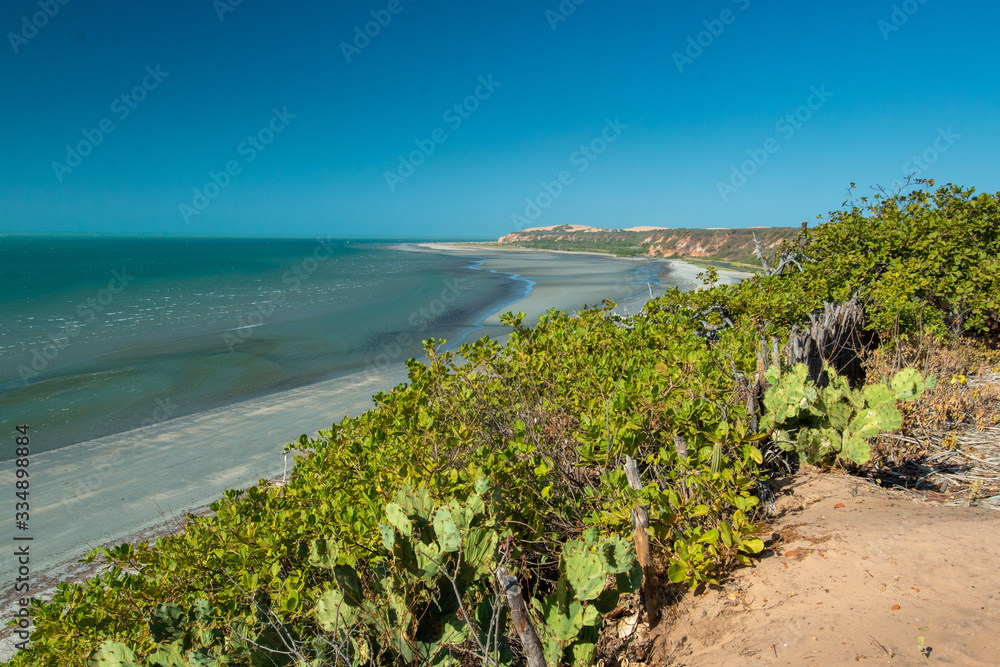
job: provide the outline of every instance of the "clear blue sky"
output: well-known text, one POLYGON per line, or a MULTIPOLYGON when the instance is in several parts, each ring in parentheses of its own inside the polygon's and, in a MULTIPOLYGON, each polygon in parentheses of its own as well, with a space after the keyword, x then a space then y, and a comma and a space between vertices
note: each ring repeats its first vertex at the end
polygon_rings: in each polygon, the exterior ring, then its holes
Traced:
POLYGON ((0 231, 496 237, 522 225, 585 224, 608 227, 793 225, 840 206, 848 183, 889 185, 909 172, 994 192, 1000 188, 1000 82, 995 32, 1000 8, 985 2, 928 0, 821 3, 727 0, 693 3, 616 0, 562 1, 557 0, 521 2, 414 0, 315 1, 211 0, 6 0, 0 10, 0 82, 4 101, 0 109, 0 231))

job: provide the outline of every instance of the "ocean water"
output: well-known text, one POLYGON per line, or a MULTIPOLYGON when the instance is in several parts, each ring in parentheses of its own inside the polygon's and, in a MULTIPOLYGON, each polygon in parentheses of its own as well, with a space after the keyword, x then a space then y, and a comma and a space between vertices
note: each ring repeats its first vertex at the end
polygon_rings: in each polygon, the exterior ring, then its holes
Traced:
POLYGON ((328 239, 145 238, 126 237, 0 237, 0 411, 4 429, 23 422, 32 426, 34 451, 45 451, 289 388, 419 356, 422 338, 447 338, 451 344, 490 332, 480 325, 484 317, 524 295, 525 283, 499 273, 475 270, 476 262, 467 258, 395 250, 381 242, 328 239))

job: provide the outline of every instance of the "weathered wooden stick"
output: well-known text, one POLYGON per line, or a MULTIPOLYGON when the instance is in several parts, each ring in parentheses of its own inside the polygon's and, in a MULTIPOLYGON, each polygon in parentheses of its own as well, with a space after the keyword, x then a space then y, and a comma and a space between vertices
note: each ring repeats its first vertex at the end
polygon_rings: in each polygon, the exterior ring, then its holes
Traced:
POLYGON ((521 589, 516 579, 508 574, 505 568, 501 567, 496 570, 496 576, 501 590, 505 596, 509 608, 511 612, 511 620, 519 637, 528 662, 528 667, 545 667, 544 653, 536 632, 527 615, 521 589))
MULTIPOLYGON (((633 536, 637 557, 643 572, 643 586, 645 601, 645 607, 650 628, 656 627, 660 619, 660 613, 658 597, 658 583, 652 559, 649 538, 649 523, 648 512, 644 506, 636 505, 632 510, 633 536)), ((642 488, 637 467, 636 461, 627 455, 626 459, 625 472, 630 486, 634 491, 642 488)))

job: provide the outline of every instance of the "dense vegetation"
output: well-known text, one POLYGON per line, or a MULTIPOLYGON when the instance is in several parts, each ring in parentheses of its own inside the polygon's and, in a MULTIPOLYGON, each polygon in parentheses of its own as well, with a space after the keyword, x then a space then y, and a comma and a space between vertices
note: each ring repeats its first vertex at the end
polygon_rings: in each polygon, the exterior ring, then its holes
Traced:
POLYGON ((624 257, 677 257, 720 263, 759 266, 755 253, 758 244, 765 252, 797 234, 798 228, 777 227, 750 229, 689 229, 681 228, 662 230, 640 231, 591 229, 573 231, 568 224, 544 230, 528 230, 509 235, 500 240, 503 244, 537 249, 590 252, 603 252, 624 257))
POLYGON ((714 582, 764 548, 755 534, 765 457, 785 451, 820 464, 852 466, 866 461, 867 439, 902 422, 896 401, 917 399, 926 383, 910 370, 853 388, 834 376, 827 390, 813 388, 798 368, 772 367, 760 433, 751 428, 740 380, 755 374, 759 340, 782 336, 824 302, 859 295, 884 343, 895 346, 910 337, 997 339, 1000 288, 998 196, 950 187, 855 202, 782 246, 783 271, 757 275, 736 286, 715 285, 711 269, 705 276, 706 289, 686 294, 673 290, 627 321, 612 315, 607 304, 570 315, 553 310, 531 326, 514 314, 505 318, 513 333, 504 347, 487 338, 444 352, 439 341, 427 341, 427 363, 409 362, 410 381, 376 397, 376 408, 291 445, 298 453, 290 483, 230 491, 213 506, 214 516, 191 519, 185 531, 150 545, 123 546, 92 555, 106 560, 106 573, 83 584, 61 584, 51 602, 35 602, 33 643, 9 665, 201 665, 508 664, 521 654, 492 574, 502 566, 520 581, 549 663, 578 664, 595 658, 604 617, 641 579, 631 544, 631 508, 638 502, 647 506, 664 580, 693 587, 714 582), (627 455, 639 460, 645 489, 632 492, 621 469, 627 455))

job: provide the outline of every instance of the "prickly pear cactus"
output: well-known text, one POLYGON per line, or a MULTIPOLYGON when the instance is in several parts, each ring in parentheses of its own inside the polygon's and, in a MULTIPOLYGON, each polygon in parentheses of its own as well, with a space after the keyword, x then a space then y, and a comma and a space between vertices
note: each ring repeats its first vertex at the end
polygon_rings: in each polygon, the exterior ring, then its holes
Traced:
POLYGON ((402 509, 406 516, 418 522, 419 527, 430 524, 434 502, 427 488, 414 488, 405 484, 396 495, 395 502, 402 509))
POLYGON ((340 589, 332 589, 325 592, 319 599, 314 610, 314 615, 318 624, 325 630, 329 632, 335 632, 349 628, 354 624, 358 614, 358 608, 348 603, 340 589))
POLYGON ((434 519, 434 531, 442 552, 448 553, 458 551, 461 545, 462 538, 450 508, 446 507, 440 507, 435 514, 434 519))
POLYGON ((484 500, 492 490, 488 480, 481 478, 475 482, 474 491, 463 501, 453 499, 437 503, 427 489, 403 486, 386 508, 386 521, 379 526, 382 544, 386 548, 387 565, 376 586, 389 602, 388 606, 363 603, 361 613, 344 616, 345 601, 338 590, 324 593, 322 609, 317 608, 317 619, 327 630, 335 624, 366 623, 372 636, 381 636, 383 645, 405 662, 424 664, 447 664, 450 659, 448 647, 464 643, 474 631, 482 636, 488 631, 492 614, 492 587, 490 578, 498 560, 498 547, 503 537, 489 509, 495 502, 484 500), (466 602, 476 608, 485 603, 488 608, 483 622, 465 617, 448 577, 456 577, 455 585, 463 588, 466 602))
POLYGON ((615 609, 621 593, 636 591, 640 583, 639 570, 632 545, 617 537, 598 539, 597 529, 586 530, 582 540, 573 540, 565 544, 561 563, 563 575, 557 583, 556 590, 543 600, 532 599, 532 606, 542 622, 537 629, 549 665, 590 664, 595 653, 597 640, 604 615, 615 609), (606 588, 610 574, 614 584, 606 588))
POLYGON ((915 401, 928 386, 933 386, 933 378, 927 383, 915 369, 903 369, 887 384, 873 384, 856 391, 851 389, 845 379, 826 369, 830 381, 827 387, 816 389, 808 379, 808 371, 806 365, 798 364, 782 374, 776 365, 768 369, 767 376, 772 385, 765 395, 764 404, 766 412, 761 425, 771 431, 772 440, 784 450, 797 452, 803 461, 821 465, 832 465, 838 460, 848 460, 860 465, 870 461, 871 451, 868 439, 898 429, 904 421, 897 405, 898 400, 915 401))
POLYGON ((602 565, 601 560, 594 547, 588 547, 584 542, 576 541, 570 541, 564 548, 563 561, 565 576, 577 599, 582 601, 593 600, 603 591, 606 578, 606 573, 602 565))
POLYGON ((171 602, 156 605, 150 616, 149 623, 150 636, 158 643, 164 643, 173 642, 183 638, 187 632, 185 612, 180 606, 171 602))
POLYGON ((126 645, 119 642, 109 641, 105 641, 94 651, 90 655, 87 662, 87 667, 137 667, 135 654, 126 645))
POLYGON ((925 381, 921 374, 913 368, 907 368, 899 371, 890 382, 890 386, 895 393, 898 400, 909 401, 917 400, 926 389, 933 389, 936 383, 933 377, 925 381))
MULTIPOLYGON (((241 640, 226 642, 224 630, 212 627, 215 620, 215 610, 208 600, 198 599, 186 610, 172 602, 162 603, 154 607, 148 619, 150 634, 156 644, 155 649, 143 659, 139 659, 131 649, 121 642, 106 641, 89 655, 86 667, 220 667, 233 664, 248 664, 246 660, 254 661, 264 658, 269 651, 256 651, 241 640)), ((244 627, 239 632, 244 635, 249 634, 249 629, 244 627)))

